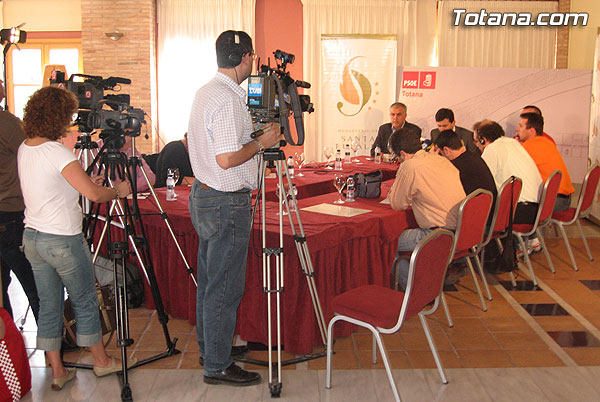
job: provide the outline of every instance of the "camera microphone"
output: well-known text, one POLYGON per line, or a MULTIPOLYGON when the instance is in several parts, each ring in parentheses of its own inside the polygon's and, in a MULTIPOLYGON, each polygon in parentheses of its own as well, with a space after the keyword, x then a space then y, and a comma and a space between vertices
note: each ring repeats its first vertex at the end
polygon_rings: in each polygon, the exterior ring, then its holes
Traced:
POLYGON ((264 134, 264 130, 260 129, 251 133, 250 136, 253 139, 255 139, 259 137, 264 134))
POLYGON ((104 86, 109 87, 113 87, 117 85, 118 84, 127 84, 127 85, 131 84, 131 80, 126 78, 118 77, 109 77, 103 81, 104 86))
POLYGON ((299 80, 296 80, 295 83, 298 86, 296 87, 307 88, 311 88, 311 84, 307 82, 299 80))

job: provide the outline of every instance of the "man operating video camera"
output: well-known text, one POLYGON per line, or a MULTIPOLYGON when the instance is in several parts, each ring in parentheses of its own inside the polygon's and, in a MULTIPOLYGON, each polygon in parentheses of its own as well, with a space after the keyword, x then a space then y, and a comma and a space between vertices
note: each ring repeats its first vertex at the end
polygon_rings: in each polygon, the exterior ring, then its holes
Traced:
POLYGON ((188 132, 188 140, 190 159, 195 178, 189 201, 191 218, 199 238, 197 273, 198 284, 196 313, 197 337, 200 353, 200 362, 204 367, 204 382, 211 384, 224 384, 240 386, 258 384, 262 380, 258 373, 245 371, 233 363, 233 358, 245 354, 246 348, 232 346, 237 310, 245 289, 246 261, 251 228, 251 195, 257 184, 260 152, 277 144, 281 137, 279 124, 269 123, 262 127, 264 134, 252 141, 250 135, 254 130, 246 104, 246 92, 239 86, 251 73, 255 56, 251 38, 245 32, 228 30, 222 33, 216 40, 216 51, 218 68, 216 76, 197 91, 192 107, 188 132))

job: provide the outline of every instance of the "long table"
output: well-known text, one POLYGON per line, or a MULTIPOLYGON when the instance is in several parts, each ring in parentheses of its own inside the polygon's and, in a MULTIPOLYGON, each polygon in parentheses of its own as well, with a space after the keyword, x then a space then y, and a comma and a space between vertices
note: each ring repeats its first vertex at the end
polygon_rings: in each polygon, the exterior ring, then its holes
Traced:
MULTIPOLYGON (((365 284, 385 285, 389 279, 389 272, 397 246, 397 238, 404 229, 417 226, 411 211, 394 211, 386 204, 380 204, 389 190, 392 180, 382 183, 382 198, 375 200, 360 199, 344 206, 367 209, 371 212, 348 218, 301 210, 301 218, 315 272, 315 279, 326 322, 332 317, 331 302, 334 296, 346 290, 365 284)), ((301 269, 288 218, 284 216, 284 255, 285 291, 282 296, 283 343, 286 351, 297 354, 310 353, 314 346, 322 343, 306 281, 301 269)), ((156 215, 146 215, 143 221, 150 244, 150 251, 165 310, 174 317, 186 319, 195 324, 195 287, 189 276, 161 217, 156 215)), ((279 228, 278 203, 266 200, 266 216, 256 216, 248 253, 245 295, 240 305, 236 332, 246 341, 267 343, 267 301, 263 290, 260 219, 265 220, 268 245, 278 246, 279 228)), ((175 188, 179 196, 178 200, 166 202, 164 189, 157 189, 158 198, 166 211, 177 238, 190 265, 196 267, 198 237, 191 223, 188 207, 189 187, 179 186, 175 188)), ((329 193, 308 197, 298 196, 299 209, 323 203, 332 204, 338 193, 329 193)), ((156 212, 154 201, 150 198, 139 202, 142 213, 156 212)), ((348 325, 336 329, 336 336, 351 334, 352 328, 348 325)), ((148 287, 146 291, 147 307, 154 307, 148 287)), ((333 172, 323 174, 324 181, 333 183, 333 172)))

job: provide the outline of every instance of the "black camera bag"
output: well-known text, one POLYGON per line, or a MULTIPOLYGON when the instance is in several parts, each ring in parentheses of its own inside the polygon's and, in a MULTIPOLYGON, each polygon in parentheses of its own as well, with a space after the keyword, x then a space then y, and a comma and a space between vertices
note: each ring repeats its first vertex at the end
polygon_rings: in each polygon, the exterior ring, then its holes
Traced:
POLYGON ((360 173, 354 174, 353 176, 355 183, 355 197, 366 198, 379 198, 381 194, 381 185, 383 176, 381 171, 377 170, 366 174, 360 173))

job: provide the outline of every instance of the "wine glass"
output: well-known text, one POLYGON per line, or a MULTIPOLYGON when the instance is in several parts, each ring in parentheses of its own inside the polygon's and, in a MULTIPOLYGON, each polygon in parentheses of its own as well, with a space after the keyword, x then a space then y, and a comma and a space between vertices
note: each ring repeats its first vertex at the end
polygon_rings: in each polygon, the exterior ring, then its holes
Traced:
POLYGON ((335 204, 342 204, 346 202, 342 199, 341 192, 346 184, 345 176, 342 174, 335 174, 334 179, 334 185, 338 192, 339 197, 338 200, 334 201, 335 204))
POLYGON ((355 140, 351 144, 351 149, 353 150, 354 156, 355 159, 351 161, 354 163, 359 163, 360 161, 360 160, 355 158, 357 158, 357 151, 360 149, 362 149, 362 147, 359 142, 355 140))
POLYGON ((296 212, 296 202, 295 202, 298 191, 296 184, 292 184, 292 187, 288 190, 287 195, 288 193, 288 204, 290 207, 290 212, 296 212))
MULTIPOLYGON (((281 203, 282 205, 283 203, 282 214, 280 215, 284 216, 288 215, 288 214, 285 207, 285 201, 284 199, 285 195, 283 196, 284 197, 280 198, 280 187, 279 183, 277 183, 276 188, 276 196, 279 201, 281 199, 281 203)), ((279 211, 275 214, 279 215, 279 211)), ((284 184, 284 188, 285 190, 285 186, 284 184)), ((288 192, 284 193, 285 194, 286 194, 288 192)))
POLYGON ((331 147, 325 146, 323 152, 324 155, 327 160, 326 169, 333 170, 333 167, 330 166, 330 160, 333 154, 333 150, 331 147))
MULTIPOLYGON (((176 186, 180 177, 180 173, 179 168, 168 168, 167 171, 167 176, 170 175, 172 175, 176 186)), ((174 192, 174 197, 176 198, 179 196, 175 193, 174 192)))
POLYGON ((346 202, 354 202, 355 200, 354 196, 356 188, 355 187, 355 182, 353 177, 349 176, 347 179, 346 184, 346 194, 347 194, 346 198, 346 202))
POLYGON ((303 152, 299 153, 295 153, 295 162, 298 168, 298 172, 295 176, 302 177, 305 175, 301 172, 301 169, 305 161, 305 156, 303 152))

